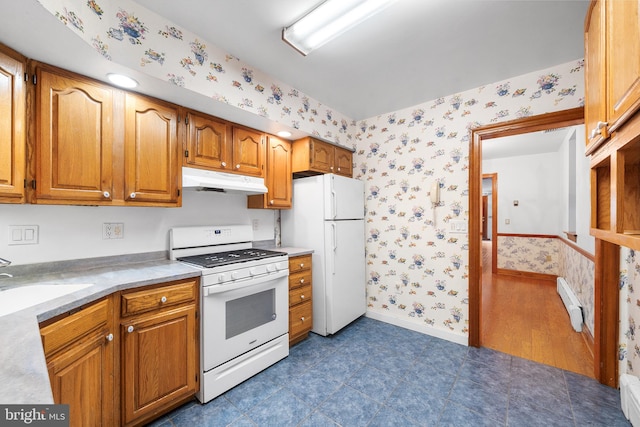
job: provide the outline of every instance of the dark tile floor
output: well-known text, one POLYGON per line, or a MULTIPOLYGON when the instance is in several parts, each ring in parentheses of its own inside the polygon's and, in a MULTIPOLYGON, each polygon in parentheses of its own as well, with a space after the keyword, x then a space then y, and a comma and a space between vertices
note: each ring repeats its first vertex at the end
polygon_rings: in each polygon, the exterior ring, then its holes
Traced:
POLYGON ((487 349, 470 348, 367 318, 360 318, 336 335, 326 338, 314 334, 291 349, 288 357, 205 405, 192 401, 153 423, 154 427, 239 426, 514 426, 629 426, 620 409, 619 392, 583 376, 487 349))

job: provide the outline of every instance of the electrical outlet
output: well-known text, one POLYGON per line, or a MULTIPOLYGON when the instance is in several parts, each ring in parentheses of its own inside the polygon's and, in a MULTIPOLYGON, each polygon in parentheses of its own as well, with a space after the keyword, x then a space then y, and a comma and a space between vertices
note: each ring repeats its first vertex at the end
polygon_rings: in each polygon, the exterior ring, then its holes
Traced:
POLYGON ((510 219, 505 219, 505 224, 509 225, 510 223, 510 219))
POLYGON ((124 235, 124 223, 103 223, 103 240, 112 239, 123 239, 124 235))
POLYGON ((259 220, 257 219, 253 219, 252 222, 252 227, 254 231, 257 231, 259 228, 259 220))
POLYGON ((546 262, 550 262, 552 261, 552 257, 551 255, 547 255, 546 258, 546 262))

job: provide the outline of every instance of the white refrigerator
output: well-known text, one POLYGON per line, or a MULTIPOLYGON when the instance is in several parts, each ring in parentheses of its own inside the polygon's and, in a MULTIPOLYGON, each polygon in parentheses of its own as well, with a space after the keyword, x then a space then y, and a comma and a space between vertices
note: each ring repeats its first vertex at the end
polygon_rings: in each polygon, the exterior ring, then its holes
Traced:
POLYGON ((313 332, 325 336, 333 334, 366 312, 364 201, 364 182, 332 174, 326 174, 295 179, 293 183, 293 209, 281 211, 281 238, 283 246, 287 246, 313 249, 312 262, 312 270, 313 332))

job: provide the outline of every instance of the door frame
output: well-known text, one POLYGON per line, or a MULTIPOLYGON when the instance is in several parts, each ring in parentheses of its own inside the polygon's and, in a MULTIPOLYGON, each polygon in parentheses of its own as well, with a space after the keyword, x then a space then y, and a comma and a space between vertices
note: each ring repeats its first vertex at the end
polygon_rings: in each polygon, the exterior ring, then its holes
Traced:
POLYGON ((484 179, 491 179, 492 183, 492 193, 491 200, 492 206, 491 210, 492 218, 491 244, 492 256, 492 274, 497 274, 497 249, 498 227, 498 173, 489 173, 487 174, 482 174, 481 181, 484 179))
MULTIPOLYGON (((482 261, 482 252, 481 248, 482 238, 481 213, 482 193, 482 141, 489 139, 575 125, 584 124, 584 107, 571 109, 482 126, 471 130, 469 149, 469 302, 469 331, 468 344, 477 348, 481 345, 480 336, 482 261)), ((611 350, 609 341, 602 341, 601 337, 595 336, 594 363, 594 370, 598 379, 603 382, 599 375, 601 371, 607 372, 612 370, 614 366, 607 366, 616 363, 615 357, 607 357, 612 351, 615 356, 615 346, 611 350), (602 367, 601 362, 607 365, 602 367)), ((608 310, 606 305, 604 310, 601 314, 599 309, 595 309, 595 334, 599 336, 599 331, 606 331, 613 323, 617 323, 617 310, 608 310)), ((595 280, 595 295, 600 295, 601 280, 595 280)), ((596 256, 596 266, 599 260, 596 256)))

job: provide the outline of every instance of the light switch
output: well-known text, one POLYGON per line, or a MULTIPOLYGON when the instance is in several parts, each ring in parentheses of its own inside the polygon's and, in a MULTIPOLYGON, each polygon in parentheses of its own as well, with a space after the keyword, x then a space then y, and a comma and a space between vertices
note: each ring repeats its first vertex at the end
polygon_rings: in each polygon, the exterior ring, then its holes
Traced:
POLYGON ((25 245, 38 244, 39 232, 39 225, 18 225, 16 226, 9 226, 9 232, 8 234, 9 238, 8 245, 25 245))

